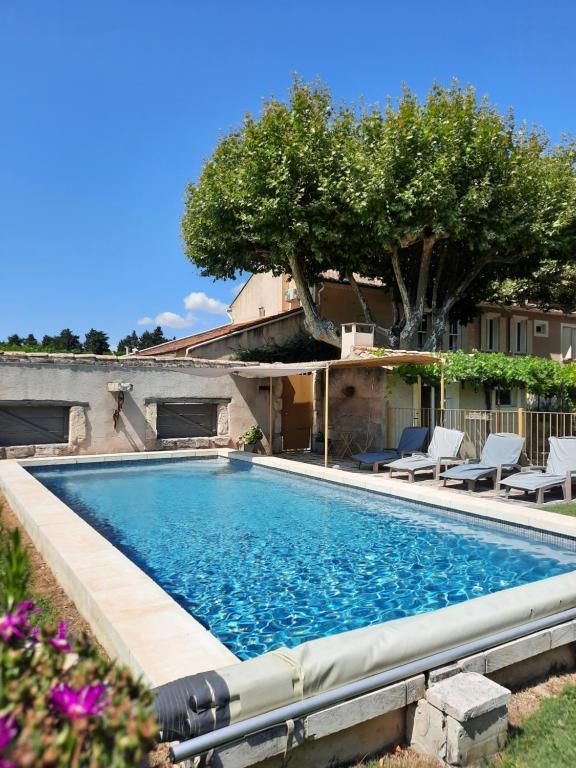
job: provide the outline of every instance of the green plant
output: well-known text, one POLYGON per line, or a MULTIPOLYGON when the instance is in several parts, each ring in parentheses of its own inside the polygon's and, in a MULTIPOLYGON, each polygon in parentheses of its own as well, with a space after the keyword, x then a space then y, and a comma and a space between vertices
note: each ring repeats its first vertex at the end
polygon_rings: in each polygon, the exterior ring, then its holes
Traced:
POLYGON ((248 444, 252 445, 260 441, 263 437, 263 433, 258 426, 254 425, 247 430, 240 438, 240 442, 244 444, 248 444))
MULTIPOLYGON (((470 355, 461 351, 443 353, 445 382, 450 383, 465 382, 478 389, 502 389, 521 388, 534 395, 549 398, 554 398, 572 407, 576 400, 576 364, 562 364, 549 359, 524 355, 510 356, 500 353, 486 353, 475 350, 470 355)), ((441 367, 439 364, 421 365, 397 366, 394 374, 408 383, 414 383, 419 375, 425 385, 438 385, 441 377, 441 367)), ((385 358, 387 350, 381 349, 374 354, 385 358)))
POLYGON ((28 592, 30 565, 18 530, 8 532, 3 528, 0 532, 0 581, 2 602, 0 613, 0 768, 122 768, 138 766, 153 746, 157 728, 152 709, 152 694, 139 680, 135 680, 129 671, 101 657, 87 637, 72 639, 63 621, 57 627, 46 623, 46 615, 39 617, 40 603, 22 599, 28 592))
POLYGON ((287 100, 268 99, 259 115, 247 114, 241 124, 220 139, 196 182, 187 186, 182 228, 185 252, 205 276, 234 280, 239 272, 289 274, 295 283, 309 334, 338 348, 342 344, 336 324, 322 314, 311 287, 322 281, 329 268, 350 282, 366 322, 373 322, 368 303, 353 274, 376 278, 393 306, 388 327, 378 328, 388 347, 413 349, 426 308, 432 313, 427 349, 439 347, 448 319, 467 320, 477 303, 491 296, 495 282, 524 279, 528 287, 515 286, 521 295, 529 296, 536 274, 540 285, 561 276, 568 287, 541 299, 556 303, 573 294, 567 262, 573 266, 576 240, 576 145, 569 140, 553 147, 543 131, 515 125, 512 113, 502 114, 471 87, 434 85, 423 100, 406 87, 398 100, 389 100, 385 108, 336 104, 325 85, 295 80, 287 100))
POLYGON ((28 554, 22 545, 20 531, 16 528, 9 531, 4 528, 0 528, 0 608, 9 611, 27 596, 30 573, 30 563, 28 554))

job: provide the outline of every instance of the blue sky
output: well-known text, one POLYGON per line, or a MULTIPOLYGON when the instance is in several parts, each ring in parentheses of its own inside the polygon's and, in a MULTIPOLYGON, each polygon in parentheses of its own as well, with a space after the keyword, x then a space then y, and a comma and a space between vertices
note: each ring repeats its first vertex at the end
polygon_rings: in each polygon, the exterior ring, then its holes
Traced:
POLYGON ((379 101, 399 94, 403 81, 423 96, 434 79, 447 84, 453 76, 475 85, 503 110, 512 105, 518 118, 544 126, 555 142, 563 132, 576 132, 576 58, 574 54, 575 5, 569 1, 542 2, 507 0, 412 1, 360 0, 205 2, 191 0, 0 0, 0 286, 0 339, 11 333, 55 333, 66 325, 83 335, 91 326, 107 331, 113 342, 133 329, 150 327, 136 322, 148 317, 153 323, 161 313, 179 327, 164 326, 167 336, 188 334, 227 321, 222 309, 232 300, 235 285, 202 278, 184 256, 178 232, 185 184, 196 177, 220 134, 239 122, 245 110, 257 111, 263 97, 285 96, 294 71, 308 79, 321 76, 337 98, 379 101))

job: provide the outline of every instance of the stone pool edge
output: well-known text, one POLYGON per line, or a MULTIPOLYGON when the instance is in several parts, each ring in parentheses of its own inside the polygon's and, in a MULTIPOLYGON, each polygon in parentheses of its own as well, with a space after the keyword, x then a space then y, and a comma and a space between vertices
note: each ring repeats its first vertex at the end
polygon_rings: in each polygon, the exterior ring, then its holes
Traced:
MULTIPOLYGON (((55 465, 101 461, 128 461, 130 454, 112 454, 86 457, 74 457, 73 461, 63 459, 13 460, 0 461, 0 489, 45 561, 111 658, 119 660, 153 687, 183 676, 237 663, 237 657, 136 565, 28 472, 24 466, 55 465)), ((137 459, 215 456, 215 451, 189 450, 173 452, 151 452, 146 455, 138 454, 137 459)))
POLYGON ((255 455, 228 449, 178 450, 0 461, 0 488, 59 582, 92 628, 96 637, 111 656, 119 659, 153 686, 184 676, 237 663, 239 659, 211 633, 182 608, 155 582, 29 473, 24 467, 182 458, 219 457, 247 462, 345 486, 393 496, 525 528, 576 539, 576 520, 556 513, 535 509, 516 502, 512 504, 455 493, 448 489, 412 484, 380 475, 364 477, 349 471, 298 463, 277 457, 255 455))
POLYGON ((219 454, 226 457, 303 476, 390 496, 463 513, 467 517, 475 517, 520 528, 536 530, 576 540, 576 518, 553 512, 553 507, 545 510, 525 505, 520 501, 505 501, 455 492, 454 488, 444 487, 440 484, 433 486, 407 482, 399 479, 390 478, 383 473, 375 475, 369 474, 362 476, 357 473, 339 469, 326 468, 271 456, 263 456, 225 449, 220 449, 219 454))

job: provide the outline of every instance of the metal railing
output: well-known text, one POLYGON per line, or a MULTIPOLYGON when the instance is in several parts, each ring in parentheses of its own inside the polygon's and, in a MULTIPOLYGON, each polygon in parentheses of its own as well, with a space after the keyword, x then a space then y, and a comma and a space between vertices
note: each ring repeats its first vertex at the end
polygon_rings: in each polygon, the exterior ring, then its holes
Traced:
POLYGON ((525 437, 525 453, 529 463, 535 465, 545 465, 549 453, 548 437, 576 436, 576 413, 531 411, 520 408, 516 409, 489 410, 469 409, 387 408, 386 410, 386 441, 389 446, 397 445, 403 428, 410 426, 427 426, 431 437, 434 427, 439 426, 460 430, 465 433, 463 448, 463 455, 473 457, 479 456, 489 434, 508 432, 518 434, 525 437))

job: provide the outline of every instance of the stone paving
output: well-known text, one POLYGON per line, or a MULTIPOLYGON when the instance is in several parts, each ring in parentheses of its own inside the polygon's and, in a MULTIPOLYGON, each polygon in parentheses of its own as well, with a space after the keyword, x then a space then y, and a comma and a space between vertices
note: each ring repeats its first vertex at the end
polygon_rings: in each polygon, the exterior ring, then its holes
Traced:
MULTIPOLYGON (((488 481, 484 482, 480 481, 475 491, 470 494, 465 488, 464 483, 449 482, 448 487, 452 492, 501 502, 505 504, 514 504, 520 502, 525 506, 541 508, 534 500, 534 494, 525 495, 520 491, 512 489, 507 499, 502 492, 495 492, 488 481)), ((340 457, 331 453, 327 467, 340 469, 368 477, 387 477, 389 473, 384 469, 375 475, 369 465, 358 466, 358 462, 348 457, 340 457)), ((308 451, 287 451, 279 454, 280 458, 320 467, 324 467, 324 454, 308 451)), ((435 481, 429 473, 416 474, 416 484, 431 488, 438 487, 443 487, 441 482, 435 481)), ((562 490, 558 487, 546 492, 545 499, 550 506, 552 512, 554 504, 563 501, 562 490)), ((394 475, 395 479, 402 479, 402 475, 394 475)))

